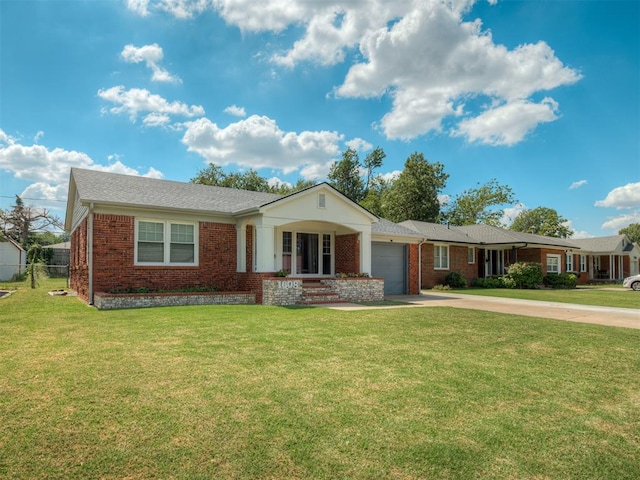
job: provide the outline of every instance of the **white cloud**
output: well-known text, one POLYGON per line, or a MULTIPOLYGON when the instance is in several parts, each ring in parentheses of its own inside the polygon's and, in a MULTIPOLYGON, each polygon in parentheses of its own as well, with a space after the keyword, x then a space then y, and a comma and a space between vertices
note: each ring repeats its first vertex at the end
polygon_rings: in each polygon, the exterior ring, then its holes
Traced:
POLYGON ((27 146, 15 143, 4 148, 0 148, 0 168, 13 174, 17 179, 35 182, 42 182, 59 183, 67 181, 70 167, 88 168, 93 164, 93 160, 84 153, 57 148, 50 150, 41 145, 35 145, 27 146))
POLYGON ((243 107, 239 107, 235 105, 232 105, 224 109, 224 112, 237 117, 242 117, 242 118, 246 117, 246 112, 244 108, 243 107))
MULTIPOLYGON (((381 174, 379 176, 388 182, 395 181, 399 176, 402 172, 399 170, 394 170, 394 171, 381 174)), ((443 195, 447 197, 449 196, 447 195, 443 195)))
POLYGON ((128 113, 132 122, 136 120, 138 114, 147 112, 156 114, 177 115, 190 118, 205 115, 204 107, 197 105, 188 105, 178 101, 169 102, 158 94, 151 94, 148 90, 135 88, 126 90, 124 86, 115 86, 108 89, 102 89, 97 92, 99 97, 118 106, 102 110, 114 114, 128 113))
POLYGON ((272 187, 277 187, 281 185, 283 186, 292 187, 292 183, 284 181, 277 177, 272 177, 267 180, 268 185, 272 187))
POLYGON ((609 192, 604 200, 595 201, 595 206, 602 207, 612 207, 618 209, 640 207, 640 182, 635 183, 629 183, 626 185, 616 188, 609 192))
POLYGON ((139 15, 144 17, 149 15, 148 5, 150 0, 127 0, 127 7, 139 15))
POLYGON ((440 205, 440 206, 444 206, 448 204, 450 200, 450 195, 444 194, 442 194, 437 196, 438 201, 440 205))
POLYGON ((581 187, 587 184, 588 183, 587 180, 580 180, 575 182, 574 182, 570 185, 569 189, 576 189, 581 187))
POLYGON ((15 143, 15 139, 7 134, 1 129, 0 130, 0 146, 5 145, 11 145, 15 143))
POLYGON ((366 61, 351 67, 342 85, 336 89, 336 95, 350 97, 375 97, 390 93, 394 100, 392 110, 381 121, 384 133, 391 138, 411 138, 429 131, 439 131, 444 118, 459 116, 467 106, 467 101, 478 96, 488 96, 491 106, 481 114, 465 118, 466 122, 452 132, 491 144, 512 144, 522 140, 528 132, 539 123, 556 119, 557 103, 547 98, 540 105, 527 100, 533 93, 576 82, 580 77, 579 73, 562 65, 548 45, 544 42, 522 45, 512 51, 493 42, 490 32, 482 31, 480 21, 462 22, 460 8, 449 8, 445 2, 424 2, 422 7, 417 6, 396 23, 365 35, 360 42, 360 49, 366 61))
POLYGON ((44 136, 44 132, 40 130, 40 131, 37 132, 33 139, 34 143, 38 143, 40 139, 44 136))
MULTIPOLYGON (((152 167, 143 175, 136 169, 124 165, 119 159, 115 162, 108 165, 100 165, 83 152, 71 151, 60 148, 49 149, 41 145, 25 145, 14 143, 4 146, 0 146, 0 168, 22 181, 31 182, 22 193, 23 197, 40 198, 50 200, 66 200, 70 168, 75 167, 118 173, 146 176, 154 178, 162 178, 162 173, 152 167)), ((109 156, 116 159, 118 156, 109 156)))
POLYGON ((168 125, 170 121, 169 115, 154 112, 145 116, 143 120, 143 125, 151 127, 162 127, 168 125))
POLYGON ((524 203, 518 203, 512 207, 508 207, 503 210, 503 215, 500 221, 502 225, 510 226, 518 215, 523 211, 527 209, 524 203))
POLYGON ((592 238, 595 236, 593 235, 592 235, 586 231, 578 231, 574 230, 574 232, 572 236, 569 238, 578 239, 592 238))
POLYGON ((501 145, 511 146, 519 142, 540 123, 550 122, 556 119, 557 104, 554 100, 547 97, 538 104, 523 100, 517 100, 498 107, 489 109, 475 117, 461 121, 454 135, 463 135, 471 142, 478 141, 482 143, 496 146, 501 145))
MULTIPOLYGON (((476 0, 353 0, 349 2, 321 2, 301 0, 157 0, 143 5, 165 11, 179 18, 188 18, 208 10, 214 10, 230 25, 236 26, 244 32, 280 32, 292 25, 304 31, 286 50, 270 55, 274 64, 293 68, 301 62, 310 61, 322 65, 332 65, 356 58, 358 62, 351 65, 341 85, 336 87, 334 93, 337 97, 368 98, 390 95, 393 100, 391 110, 380 119, 379 126, 388 138, 409 139, 431 132, 440 132, 445 121, 453 125, 448 133, 492 145, 512 145, 521 141, 538 125, 558 119, 558 104, 550 97, 538 103, 531 99, 532 95, 577 82, 582 78, 581 72, 563 65, 549 45, 543 41, 522 44, 511 50, 494 42, 491 31, 483 28, 481 20, 465 21, 463 17, 476 0), (487 97, 487 106, 475 107, 475 100, 487 97), (358 51, 359 55, 346 55, 358 51)), ((141 12, 141 5, 137 3, 128 8, 141 12)))
POLYGON ((635 211, 628 214, 624 214, 619 216, 610 218, 602 224, 602 229, 609 229, 617 231, 628 226, 633 223, 640 223, 640 211, 635 211))
POLYGON ((304 179, 309 180, 319 181, 323 179, 326 179, 331 167, 333 160, 323 163, 316 163, 308 165, 304 167, 300 170, 300 174, 304 179))
POLYGON ((345 143, 348 147, 358 152, 365 152, 369 151, 373 148, 372 144, 360 138, 355 138, 346 142, 345 143))
POLYGON ((254 115, 222 128, 205 117, 185 124, 187 128, 182 140, 189 150, 202 156, 206 161, 222 165, 234 164, 239 166, 258 169, 267 167, 277 169, 287 174, 304 167, 306 172, 325 164, 341 153, 338 144, 343 137, 336 132, 322 131, 285 132, 280 129, 274 120, 264 116, 254 115))
POLYGON ((129 63, 139 63, 144 62, 153 72, 151 80, 160 82, 181 83, 181 79, 179 77, 172 75, 165 69, 159 65, 163 58, 164 54, 162 48, 156 43, 136 48, 132 43, 125 46, 121 53, 122 58, 129 63))

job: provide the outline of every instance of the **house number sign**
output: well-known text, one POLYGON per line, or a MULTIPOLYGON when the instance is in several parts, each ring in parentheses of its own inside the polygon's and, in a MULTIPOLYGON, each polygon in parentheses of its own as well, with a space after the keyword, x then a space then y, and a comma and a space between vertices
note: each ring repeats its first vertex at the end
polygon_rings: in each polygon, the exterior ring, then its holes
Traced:
POLYGON ((279 288, 282 289, 294 289, 299 287, 300 281, 294 280, 284 280, 286 281, 282 281, 278 282, 279 288))

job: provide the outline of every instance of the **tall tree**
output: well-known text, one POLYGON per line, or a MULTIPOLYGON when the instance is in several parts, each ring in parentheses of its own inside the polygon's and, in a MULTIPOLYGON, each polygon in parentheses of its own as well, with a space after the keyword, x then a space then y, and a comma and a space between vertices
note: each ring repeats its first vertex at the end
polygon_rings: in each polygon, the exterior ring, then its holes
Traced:
POLYGON ((364 185, 360 172, 360 163, 358 154, 353 148, 348 148, 343 154, 341 160, 332 164, 327 178, 329 183, 339 191, 355 202, 359 202, 363 199, 365 194, 364 185))
POLYGON ((376 180, 373 174, 374 170, 381 167, 386 154, 381 147, 377 147, 364 158, 363 166, 366 172, 366 180, 364 188, 364 195, 365 197, 371 187, 373 182, 376 180))
POLYGON ((626 227, 619 230, 617 234, 623 234, 627 236, 631 242, 636 243, 640 243, 640 223, 632 223, 626 227))
POLYGON ((533 209, 523 210, 515 219, 510 227, 511 230, 553 237, 564 238, 568 238, 572 236, 574 232, 567 226, 567 220, 559 215, 556 210, 545 207, 538 207, 533 209))
POLYGON ((39 208, 25 205, 20 196, 16 195, 16 202, 13 207, 4 211, 0 210, 0 228, 5 235, 20 243, 24 247, 28 247, 32 242, 33 237, 36 233, 48 230, 52 228, 63 230, 63 223, 58 217, 52 214, 46 209, 39 208))
POLYGON ((446 185, 449 175, 444 172, 444 166, 439 162, 429 163, 422 153, 415 152, 407 158, 403 170, 383 196, 383 210, 386 218, 397 223, 408 219, 430 222, 434 222, 439 218, 440 207, 438 195, 446 185))
POLYGON ((464 225, 471 225, 480 223, 490 225, 499 226, 504 210, 500 208, 491 208, 494 207, 509 205, 515 203, 515 198, 512 189, 508 186, 500 185, 495 178, 488 182, 475 188, 471 188, 456 196, 452 203, 444 210, 442 217, 445 223, 461 226, 464 225))

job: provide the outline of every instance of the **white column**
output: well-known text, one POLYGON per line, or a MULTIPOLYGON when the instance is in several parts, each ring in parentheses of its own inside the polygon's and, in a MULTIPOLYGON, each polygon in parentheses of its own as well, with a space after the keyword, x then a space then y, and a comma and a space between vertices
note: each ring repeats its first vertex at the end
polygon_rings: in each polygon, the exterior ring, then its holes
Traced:
POLYGON ((610 255, 609 262, 609 275, 610 275, 609 279, 612 280, 614 279, 615 266, 614 259, 614 255, 610 255))
POLYGON ((371 231, 361 231, 360 234, 360 271, 365 273, 372 274, 371 263, 371 231))
POLYGON ((269 225, 256 225, 255 231, 256 253, 256 272, 275 272, 275 252, 274 231, 274 227, 269 225))
POLYGON ((244 222, 240 222, 236 225, 237 241, 237 272, 247 272, 247 258, 246 251, 247 243, 246 230, 247 224, 244 222))

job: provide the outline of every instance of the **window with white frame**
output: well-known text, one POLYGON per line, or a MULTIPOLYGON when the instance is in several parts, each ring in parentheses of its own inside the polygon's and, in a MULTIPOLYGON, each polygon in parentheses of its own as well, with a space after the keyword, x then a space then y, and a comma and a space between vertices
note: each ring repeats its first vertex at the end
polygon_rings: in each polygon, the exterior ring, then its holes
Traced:
POLYGON ((283 237, 282 259, 283 271, 289 274, 293 273, 292 272, 292 232, 288 231, 282 231, 283 237))
POLYGON ((573 272, 574 270, 574 257, 572 253, 566 253, 566 272, 573 272))
POLYGON ((579 255, 579 264, 580 272, 586 272, 587 270, 587 256, 583 254, 579 255))
POLYGON ((475 248, 473 247, 468 247, 468 253, 467 251, 468 257, 468 263, 471 264, 475 263, 475 248))
POLYGON ((449 245, 434 245, 434 269, 449 269, 449 245))
POLYGON ((185 265, 194 266, 198 264, 197 251, 197 241, 198 229, 196 223, 186 223, 161 220, 137 220, 136 225, 135 258, 135 265, 168 265, 181 266, 185 265))
POLYGON ((548 254, 546 258, 547 268, 547 273, 560 273, 561 255, 553 254, 548 254))

